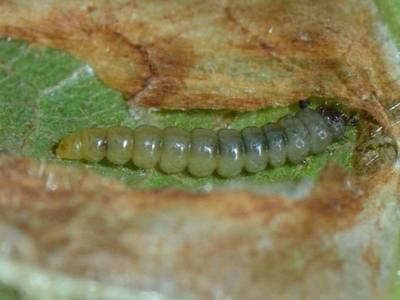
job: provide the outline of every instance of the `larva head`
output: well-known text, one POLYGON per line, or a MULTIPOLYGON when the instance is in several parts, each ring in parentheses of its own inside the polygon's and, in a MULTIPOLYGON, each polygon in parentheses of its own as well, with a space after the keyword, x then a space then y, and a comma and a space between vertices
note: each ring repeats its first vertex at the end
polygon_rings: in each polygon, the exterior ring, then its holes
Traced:
POLYGON ((82 142, 81 135, 78 133, 72 133, 61 140, 58 145, 56 149, 56 155, 58 158, 65 159, 77 160, 82 159, 81 150, 82 146, 82 142))
POLYGON ((326 123, 329 127, 332 133, 335 140, 339 139, 343 136, 349 119, 348 116, 336 108, 332 106, 325 105, 319 107, 318 110, 322 116, 323 116, 326 123))

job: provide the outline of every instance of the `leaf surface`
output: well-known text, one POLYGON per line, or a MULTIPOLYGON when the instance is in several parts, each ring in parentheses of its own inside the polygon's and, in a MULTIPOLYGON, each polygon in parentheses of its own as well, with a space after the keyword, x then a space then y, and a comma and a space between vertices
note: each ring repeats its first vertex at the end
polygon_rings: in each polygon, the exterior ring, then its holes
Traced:
MULTIPOLYGON (((133 128, 144 123, 165 127, 173 125, 191 129, 196 127, 219 128, 230 126, 238 129, 275 120, 293 110, 294 95, 279 103, 283 106, 250 112, 215 111, 214 103, 205 102, 210 110, 172 111, 146 109, 127 104, 123 95, 101 82, 125 83, 125 76, 138 78, 136 89, 147 73, 127 63, 141 64, 140 59, 123 47, 124 41, 109 32, 95 32, 87 44, 78 48, 79 40, 65 38, 61 44, 51 37, 52 26, 47 32, 40 22, 47 18, 46 12, 39 11, 32 19, 32 27, 10 22, 7 9, 24 15, 36 11, 23 9, 32 2, 21 2, 23 6, 3 9, 3 25, 8 22, 10 35, 62 49, 88 60, 83 61, 65 52, 11 39, 0 40, 0 147, 0 177, 3 185, 0 189, 0 246, 0 280, 40 299, 44 297, 66 298, 87 296, 92 286, 92 294, 105 298, 127 299, 133 292, 139 298, 174 298, 183 295, 207 298, 229 297, 258 299, 272 292, 280 297, 293 298, 301 294, 313 299, 320 295, 356 299, 374 299, 386 295, 394 280, 398 233, 398 172, 390 166, 364 177, 353 177, 332 165, 320 172, 330 159, 350 171, 357 154, 356 147, 360 140, 355 129, 349 130, 344 140, 335 144, 324 154, 308 158, 306 164, 266 170, 256 175, 245 175, 233 180, 225 180, 214 177, 195 179, 185 174, 167 176, 155 170, 146 172, 127 166, 60 161, 54 158, 53 147, 65 135, 77 129, 89 127, 104 127, 120 124, 133 128), (93 40, 97 42, 96 58, 103 57, 102 46, 117 40, 118 47, 110 48, 110 57, 118 58, 111 71, 120 74, 115 82, 105 75, 111 60, 93 61, 93 40), (316 180, 315 185, 289 183, 289 181, 316 180), (174 187, 184 191, 157 190, 164 187, 174 187), (34 278, 43 278, 34 289, 34 278)), ((250 79, 261 83, 265 78, 254 79, 249 59, 260 68, 271 66, 256 60, 253 52, 230 52, 225 56, 214 49, 195 70, 209 74, 214 66, 221 66, 217 71, 230 76, 237 84, 237 94, 246 94, 250 79)), ((387 128, 397 138, 395 102, 396 88, 378 81, 378 87, 390 92, 380 98, 363 103, 350 97, 348 103, 371 113, 383 128, 387 128)), ((248 12, 232 5, 232 21, 245 21, 245 28, 256 28, 259 20, 240 13, 248 12)), ((288 1, 277 15, 278 20, 299 10, 288 1)), ((205 91, 223 93, 223 80, 216 86, 207 86, 207 80, 198 81, 205 91)), ((164 73, 166 65, 176 63, 154 53, 164 73)), ((362 70, 355 73, 364 91, 366 81, 362 70)), ((169 53, 165 40, 154 46, 169 53)), ((303 70, 301 61, 292 61, 291 66, 303 70)), ((116 2, 110 9, 126 8, 122 2, 116 2)), ((352 20, 342 33, 356 29, 352 20)), ((103 20, 101 8, 94 16, 95 21, 103 20)), ((280 53, 287 62, 294 58, 288 53, 280 53)), ((396 34, 396 22, 390 21, 392 31, 396 34)), ((158 10, 152 5, 150 12, 142 11, 151 15, 158 10)), ((14 295, 12 290, 4 287, 5 294, 14 295)), ((384 13, 391 11, 380 1, 384 13)), ((87 26, 84 20, 74 30, 87 26)), ((338 62, 345 64, 346 53, 338 62)), ((174 101, 184 98, 167 98, 167 102, 174 101)), ((199 44, 199 51, 208 45, 199 44)), ((58 18, 52 24, 62 24, 58 18)), ((135 46, 135 52, 144 50, 135 46)))

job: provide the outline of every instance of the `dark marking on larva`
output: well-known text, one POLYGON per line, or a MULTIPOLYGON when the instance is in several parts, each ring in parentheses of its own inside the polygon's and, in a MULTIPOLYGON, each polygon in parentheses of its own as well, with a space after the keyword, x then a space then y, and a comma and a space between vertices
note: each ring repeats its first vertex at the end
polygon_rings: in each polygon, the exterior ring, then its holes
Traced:
POLYGON ((261 127, 247 127, 240 131, 235 129, 222 129, 217 132, 207 129, 196 128, 190 132, 184 129, 173 127, 162 129, 153 126, 145 125, 132 129, 120 126, 109 128, 98 128, 84 129, 72 133, 61 140, 56 150, 57 157, 62 159, 81 160, 96 162, 106 159, 115 164, 124 164, 132 161, 137 167, 145 169, 156 168, 168 174, 182 172, 186 170, 195 177, 202 177, 211 175, 215 173, 222 177, 233 177, 238 175, 244 170, 250 173, 254 173, 264 170, 267 166, 278 167, 288 162, 294 164, 301 163, 308 155, 322 153, 332 143, 343 137, 346 125, 353 124, 354 117, 348 117, 342 112, 332 106, 323 105, 315 110, 309 107, 309 102, 299 102, 300 111, 286 116, 274 123, 269 123, 261 127))
POLYGON ((304 100, 300 100, 298 103, 300 109, 304 109, 310 106, 310 101, 307 99, 302 99, 304 100))

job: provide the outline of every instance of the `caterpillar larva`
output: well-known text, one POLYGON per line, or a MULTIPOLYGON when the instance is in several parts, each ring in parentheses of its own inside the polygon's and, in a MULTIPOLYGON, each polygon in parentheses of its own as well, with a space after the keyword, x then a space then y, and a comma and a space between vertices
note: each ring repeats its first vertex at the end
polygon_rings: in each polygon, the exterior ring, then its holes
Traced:
POLYGON ((238 175, 244 170, 250 173, 255 173, 263 170, 268 166, 277 167, 289 162, 296 164, 302 162, 308 155, 321 153, 331 144, 342 137, 349 119, 335 108, 327 106, 322 106, 315 110, 308 107, 307 101, 300 101, 300 109, 297 113, 286 116, 280 119, 275 123, 269 123, 261 127, 247 127, 240 131, 233 129, 222 129, 216 132, 209 129, 198 128, 191 131, 175 127, 169 127, 163 130, 153 126, 145 125, 132 129, 120 126, 109 128, 99 128, 85 129, 72 133, 61 140, 56 150, 57 157, 62 159, 81 160, 96 162, 106 159, 115 164, 125 164, 132 160, 137 167, 145 169, 158 167, 162 171, 169 174, 178 173, 187 170, 192 175, 198 177, 209 176, 215 172, 222 177, 233 177, 238 175))

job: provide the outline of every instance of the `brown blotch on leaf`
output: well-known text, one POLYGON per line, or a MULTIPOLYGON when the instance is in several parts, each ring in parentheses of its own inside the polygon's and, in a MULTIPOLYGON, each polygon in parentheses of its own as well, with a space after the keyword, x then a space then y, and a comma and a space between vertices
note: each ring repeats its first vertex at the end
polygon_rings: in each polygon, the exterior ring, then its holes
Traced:
POLYGON ((0 34, 4 36, 11 36, 27 40, 35 43, 58 48, 68 51, 86 61, 92 66, 103 81, 113 87, 127 93, 135 93, 141 90, 144 86, 146 81, 151 75, 151 71, 146 61, 146 54, 140 46, 131 43, 118 33, 105 30, 95 30, 91 28, 81 28, 75 29, 71 26, 61 27, 57 32, 54 27, 58 25, 42 24, 42 27, 33 29, 28 27, 23 27, 5 26, 0 29, 0 34))
POLYGON ((301 203, 314 217, 306 219, 311 222, 319 222, 315 216, 320 216, 323 223, 310 225, 311 230, 319 230, 325 228, 325 230, 338 230, 349 225, 353 221, 355 216, 362 210, 363 206, 361 199, 366 196, 368 190, 362 181, 350 175, 340 167, 331 162, 322 170, 318 183, 315 187, 308 201, 301 203))
MULTIPOLYGON (((376 251, 377 258, 359 253, 367 259, 365 265, 358 265, 360 260, 343 254, 341 236, 359 230, 364 234, 362 225, 366 222, 364 211, 372 199, 369 195, 377 185, 365 186, 334 165, 329 166, 310 195, 298 201, 280 196, 257 195, 244 191, 217 191, 209 193, 190 193, 172 190, 146 192, 131 190, 111 180, 97 177, 87 172, 53 166, 25 159, 0 156, 0 181, 4 185, 0 190, 0 231, 10 228, 19 234, 11 240, 16 250, 25 245, 26 251, 14 251, 2 257, 13 259, 83 279, 95 280, 108 284, 138 289, 150 289, 175 297, 190 292, 202 298, 211 298, 216 287, 232 299, 260 299, 268 293, 288 298, 293 293, 301 292, 307 298, 314 298, 321 293, 335 295, 338 287, 346 286, 355 264, 360 272, 374 270, 382 264, 376 251), (161 283, 167 280, 173 285, 172 289, 165 290, 161 283), (330 281, 331 275, 340 280, 330 281)), ((363 247, 362 239, 353 241, 352 248, 363 247)), ((11 243, 7 236, 3 236, 0 243, 11 243)), ((369 286, 363 286, 366 294, 371 293, 369 286)), ((369 218, 375 215, 372 211, 369 218)))
POLYGON ((396 125, 398 116, 389 116, 392 120, 393 124, 391 124, 387 127, 381 125, 368 114, 364 112, 365 113, 360 114, 360 118, 357 127, 358 127, 356 144, 353 157, 353 165, 356 173, 361 176, 367 176, 389 167, 393 165, 398 155, 398 151, 395 137, 398 129, 396 125))
POLYGON ((24 2, 9 1, 0 3, 0 35, 21 38, 33 42, 66 50, 89 62, 104 82, 128 95, 131 104, 173 109, 212 109, 253 110, 269 106, 286 105, 313 95, 340 99, 352 106, 368 110, 378 120, 383 119, 383 114, 363 102, 375 96, 385 107, 385 102, 400 97, 400 90, 396 82, 398 76, 391 67, 392 63, 382 44, 378 40, 378 19, 374 11, 373 2, 357 0, 335 2, 302 0, 281 2, 256 0, 251 2, 233 1, 218 3, 206 1, 197 2, 187 1, 166 4, 162 1, 141 2, 127 1, 122 3, 105 1, 93 3, 84 1, 77 4, 55 1, 50 4, 46 1, 24 2))

